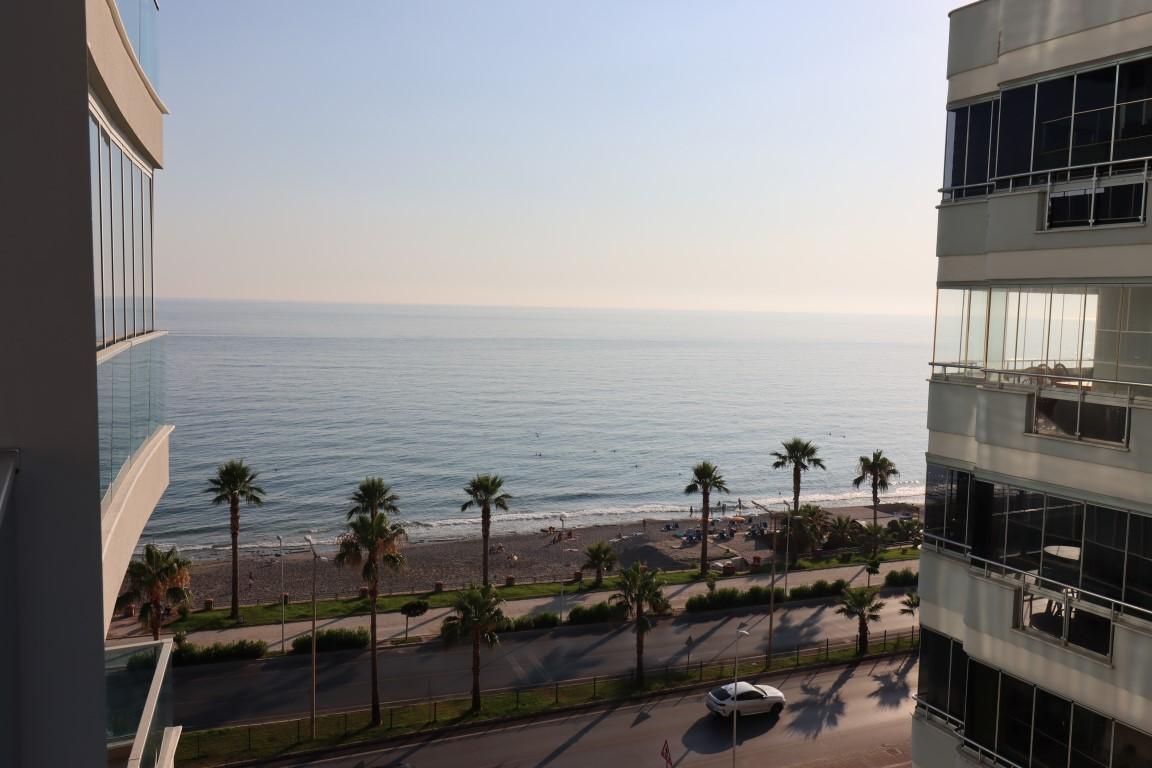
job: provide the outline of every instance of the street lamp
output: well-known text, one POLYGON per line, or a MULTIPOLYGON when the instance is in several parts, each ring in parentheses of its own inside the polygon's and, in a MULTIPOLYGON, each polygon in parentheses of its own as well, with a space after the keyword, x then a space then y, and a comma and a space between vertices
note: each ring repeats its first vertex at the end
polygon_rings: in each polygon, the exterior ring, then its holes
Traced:
POLYGON ((732 722, 733 720, 732 743, 732 767, 736 768, 737 729, 738 707, 737 691, 738 677, 738 644, 741 636, 749 636, 746 623, 742 622, 738 625, 734 647, 734 656, 733 689, 732 693, 733 701, 732 722))
POLYGON ((784 504, 786 508, 785 521, 785 531, 786 557, 784 567, 784 585, 785 597, 788 593, 788 571, 790 560, 791 529, 793 521, 792 518, 793 511, 788 503, 785 499, 784 504))
POLYGON ((306 534, 305 539, 310 546, 313 558, 312 601, 312 623, 311 642, 312 647, 311 682, 311 732, 313 741, 317 736, 317 604, 316 591, 318 562, 324 559, 318 552, 313 537, 306 534))
POLYGON ((282 621, 281 622, 281 653, 284 654, 286 649, 285 644, 285 622, 286 616, 284 574, 284 555, 283 540, 282 536, 277 535, 279 547, 280 567, 280 592, 279 599, 281 606, 282 621))

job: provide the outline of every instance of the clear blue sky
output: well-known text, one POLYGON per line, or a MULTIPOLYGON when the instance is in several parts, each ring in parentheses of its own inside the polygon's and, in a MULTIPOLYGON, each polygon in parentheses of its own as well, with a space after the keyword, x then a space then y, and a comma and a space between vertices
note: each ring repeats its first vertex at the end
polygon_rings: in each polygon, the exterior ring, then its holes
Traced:
POLYGON ((438 304, 928 313, 933 300, 936 189, 942 174, 947 16, 958 0, 908 0, 872 3, 679 0, 316 2, 195 0, 161 5, 161 94, 172 113, 166 124, 166 166, 157 179, 157 292, 162 296, 438 304))

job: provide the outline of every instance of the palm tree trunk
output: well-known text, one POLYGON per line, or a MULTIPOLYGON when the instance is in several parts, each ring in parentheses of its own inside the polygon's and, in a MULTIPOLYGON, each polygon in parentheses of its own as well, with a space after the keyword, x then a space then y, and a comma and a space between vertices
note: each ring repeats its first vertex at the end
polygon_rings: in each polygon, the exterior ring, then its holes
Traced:
POLYGON ((878 525, 878 507, 879 503, 878 490, 878 480, 874 476, 872 483, 873 511, 874 512, 873 521, 874 525, 878 525))
POLYGON ((233 621, 238 621, 240 617, 238 589, 239 579, 238 546, 240 502, 238 494, 232 494, 230 501, 230 521, 232 568, 232 587, 231 610, 230 616, 233 621))
POLYGON ((475 712, 479 712, 481 708, 480 685, 480 651, 481 635, 479 626, 473 628, 472 671, 472 696, 471 709, 475 712))
POLYGON ((377 607, 378 585, 374 582, 369 589, 369 595, 371 602, 370 612, 371 616, 370 637, 371 671, 371 707, 372 711, 371 720, 372 726, 378 726, 382 723, 378 679, 377 616, 377 607))
POLYGON ((637 656, 637 674, 637 686, 643 688, 645 684, 644 655, 644 633, 641 629, 641 625, 643 621, 643 611, 642 606, 638 606, 636 613, 636 623, 637 644, 636 648, 637 656))
POLYGON ((596 571, 596 586, 601 586, 603 579, 603 566, 597 566, 596 571))
POLYGON ((705 577, 708 573, 708 540, 710 513, 709 498, 709 491, 706 487, 702 492, 701 536, 700 576, 705 577))
POLYGON ((489 585, 489 544, 491 517, 490 505, 486 504, 482 508, 482 539, 483 543, 482 562, 482 585, 485 586, 489 585))
POLYGON ((789 564, 794 567, 798 558, 798 553, 792 553, 791 546, 791 541, 793 537, 793 526, 794 520, 799 512, 799 506, 801 482, 801 474, 799 466, 794 466, 793 473, 794 496, 792 513, 787 522, 787 532, 786 547, 788 554, 789 564))
POLYGON ((859 621, 858 655, 862 656, 867 653, 868 641, 868 634, 869 634, 866 615, 860 615, 859 621))
POLYGON ((159 602, 153 602, 151 605, 151 612, 150 621, 153 637, 156 642, 160 639, 161 617, 161 606, 159 602))

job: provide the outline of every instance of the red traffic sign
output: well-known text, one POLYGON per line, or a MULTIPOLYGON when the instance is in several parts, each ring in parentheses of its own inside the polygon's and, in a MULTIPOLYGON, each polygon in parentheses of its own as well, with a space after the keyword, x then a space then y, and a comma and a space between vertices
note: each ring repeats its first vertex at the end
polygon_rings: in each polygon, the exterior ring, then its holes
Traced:
POLYGON ((669 745, 666 739, 662 748, 660 754, 665 760, 667 768, 673 768, 674 765, 669 745))

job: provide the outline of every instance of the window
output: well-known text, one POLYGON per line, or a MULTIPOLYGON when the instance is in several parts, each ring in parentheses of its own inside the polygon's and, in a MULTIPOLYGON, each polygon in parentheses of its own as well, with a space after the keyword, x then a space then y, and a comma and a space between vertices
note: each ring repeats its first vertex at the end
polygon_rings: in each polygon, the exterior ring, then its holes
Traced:
POLYGON ((1011 489, 1008 494, 1008 508, 1006 525, 1005 564, 1013 568, 1027 572, 1035 572, 1039 571, 1044 503, 1044 494, 1021 489, 1011 489))
MULTIPOLYGON (((991 144, 992 116, 992 101, 986 101, 972 105, 969 109, 967 158, 964 181, 966 185, 978 184, 987 181, 989 177, 988 155, 991 144)), ((984 194, 987 190, 980 188, 972 191, 984 194)))
POLYGON ((1002 562, 1004 553, 1005 529, 1007 510, 1007 487, 977 480, 974 484, 970 517, 972 555, 994 562, 1002 562))
MULTIPOLYGON (((999 131, 996 162, 996 176, 1006 176, 1028 172, 1031 168, 1034 108, 1036 85, 1029 85, 1003 91, 1000 98, 999 117, 999 131)), ((1003 182, 1003 187, 1007 187, 1007 182, 1003 182)))
MULTIPOLYGON (((1086 506, 1082 566, 1082 588, 1088 592, 1108 598, 1120 599, 1123 591, 1124 567, 1128 521, 1127 513, 1104 507, 1089 505, 1086 506)), ((1084 600, 1094 600, 1093 595, 1083 595, 1084 600)))
POLYGON ((1050 496, 1047 500, 1044 516, 1041 576, 1045 579, 1050 579, 1061 585, 1079 586, 1084 520, 1084 507, 1082 503, 1050 496))
POLYGON ((954 718, 963 719, 965 712, 965 701, 967 686, 968 657, 961 643, 953 639, 951 646, 951 666, 949 682, 949 691, 947 711, 954 718))
POLYGON ((107 133, 101 130, 99 153, 102 270, 103 274, 102 289, 104 316, 104 344, 113 343, 117 337, 115 318, 115 303, 118 295, 114 279, 114 266, 112 203, 111 156, 111 143, 107 133))
POLYGON ((1152 764, 1152 736, 1128 726, 1117 722, 1115 726, 1114 735, 1113 768, 1145 768, 1152 764))
POLYGON ((100 170, 99 166, 100 150, 100 130, 95 120, 90 117, 89 124, 90 186, 90 198, 92 230, 93 271, 94 281, 95 340, 98 347, 103 345, 105 337, 104 328, 104 307, 103 264, 101 247, 102 239, 100 209, 100 170))
POLYGON ((1032 724, 1034 691, 1032 685, 1006 674, 1000 673, 1000 693, 997 738, 997 752, 1002 755, 1022 765, 1027 765, 1029 761, 1030 743, 1032 724))
POLYGON ((1039 768, 1067 768, 1072 705, 1069 701, 1037 688, 1035 695, 1035 723, 1032 738, 1032 755, 1030 765, 1039 768))
POLYGON ((111 194, 111 221, 113 236, 113 267, 112 271, 114 286, 114 339, 119 340, 127 336, 125 323, 124 300, 126 285, 124 278, 123 184, 122 166, 123 162, 123 154, 119 147, 113 143, 111 147, 111 153, 109 170, 112 183, 111 194))
POLYGON ((971 477, 969 473, 954 470, 951 474, 951 480, 948 490, 945 525, 945 538, 948 542, 963 545, 967 542, 967 518, 969 487, 971 477))
POLYGON ((1073 87, 1074 78, 1070 76, 1064 77, 1039 83, 1037 87, 1036 112, 1036 124, 1034 142, 1033 170, 1061 168, 1068 165, 1071 130, 1073 87))
POLYGON ((996 749, 997 707, 991 704, 999 700, 999 684, 1000 673, 996 670, 970 659, 968 664, 966 704, 965 711, 965 735, 976 743, 989 749, 996 749))
POLYGON ((927 468, 924 513, 924 532, 926 536, 944 538, 946 505, 952 471, 945 468, 929 464, 927 468))
POLYGON ((941 711, 947 711, 949 707, 949 680, 951 672, 951 646, 953 641, 948 637, 926 628, 922 628, 920 651, 920 666, 918 695, 924 702, 941 711))
POLYGON ((979 185, 989 180, 994 164, 994 148, 997 143, 996 131, 999 113, 998 100, 990 100, 949 110, 947 121, 944 186, 949 188, 978 185, 967 189, 959 189, 953 195, 957 198, 986 195, 990 188, 979 185))
POLYGON ((1112 720, 1074 703, 1071 728, 1071 758, 1069 764, 1070 768, 1107 768, 1112 744, 1112 720))
MULTIPOLYGON (((985 364, 986 330, 988 311, 988 288, 942 288, 938 291, 933 361, 937 365, 952 365, 978 369, 985 364)), ((983 376, 982 371, 966 375, 983 376)))
POLYGON ((1124 592, 1124 601, 1152 611, 1152 518, 1141 514, 1131 513, 1129 517, 1129 529, 1127 567, 1124 592))

